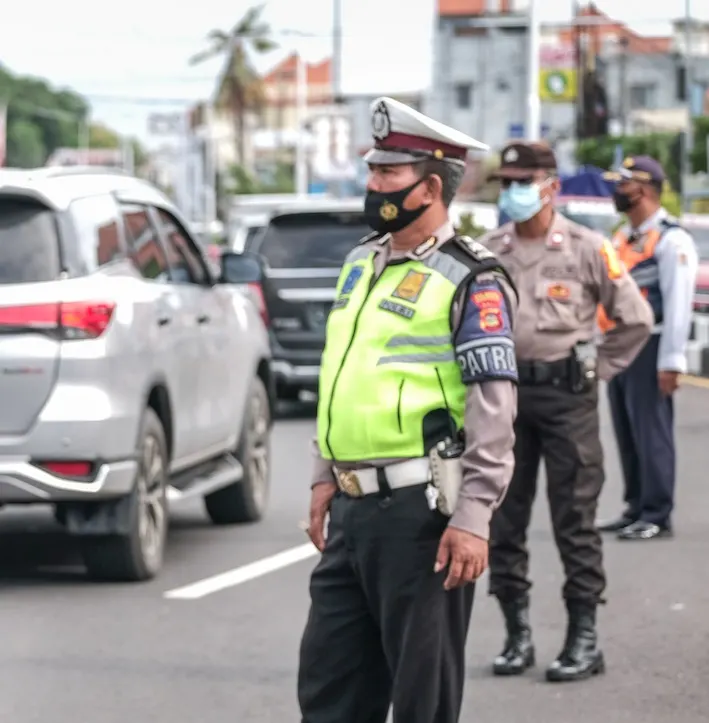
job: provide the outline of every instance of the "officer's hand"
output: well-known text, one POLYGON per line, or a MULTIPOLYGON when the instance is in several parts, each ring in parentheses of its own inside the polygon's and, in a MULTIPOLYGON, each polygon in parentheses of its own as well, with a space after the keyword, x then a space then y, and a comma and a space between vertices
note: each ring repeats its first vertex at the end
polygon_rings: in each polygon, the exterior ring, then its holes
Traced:
POLYGON ((325 547, 325 542, 324 529, 326 516, 330 508, 331 502, 337 490, 336 483, 324 482, 315 485, 312 489, 311 496, 309 519, 309 526, 306 531, 312 542, 321 553, 325 547))
POLYGON ((488 542, 468 532, 456 528, 448 527, 444 533, 439 544, 434 572, 438 573, 448 565, 448 574, 444 583, 444 589, 448 590, 466 585, 478 579, 488 566, 488 542))
POLYGON ((673 371, 658 371, 658 386, 663 396, 671 396, 677 389, 679 385, 679 372, 673 371))

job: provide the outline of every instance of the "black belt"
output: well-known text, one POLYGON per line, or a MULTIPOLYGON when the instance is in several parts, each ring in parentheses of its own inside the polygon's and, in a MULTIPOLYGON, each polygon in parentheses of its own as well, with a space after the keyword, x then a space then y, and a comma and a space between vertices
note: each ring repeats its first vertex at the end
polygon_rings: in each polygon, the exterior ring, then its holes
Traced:
POLYGON ((571 366, 573 362, 572 356, 564 359, 551 362, 546 362, 530 360, 518 360, 519 385, 523 386, 537 386, 550 385, 554 386, 570 380, 571 366))

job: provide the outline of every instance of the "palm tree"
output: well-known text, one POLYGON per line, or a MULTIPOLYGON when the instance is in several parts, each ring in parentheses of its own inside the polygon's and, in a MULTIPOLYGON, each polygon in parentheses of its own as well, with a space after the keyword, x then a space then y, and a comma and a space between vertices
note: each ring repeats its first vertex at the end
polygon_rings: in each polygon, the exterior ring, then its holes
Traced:
POLYGON ((217 104, 220 109, 228 109, 234 121, 235 139, 238 164, 244 165, 246 154, 245 122, 247 113, 251 110, 257 110, 263 105, 265 98, 262 80, 249 61, 249 52, 262 53, 275 49, 278 45, 270 38, 271 30, 269 25, 261 20, 264 4, 249 9, 243 17, 230 31, 212 30, 207 36, 208 48, 190 58, 190 64, 195 65, 216 57, 226 57, 226 68, 218 91, 217 104))

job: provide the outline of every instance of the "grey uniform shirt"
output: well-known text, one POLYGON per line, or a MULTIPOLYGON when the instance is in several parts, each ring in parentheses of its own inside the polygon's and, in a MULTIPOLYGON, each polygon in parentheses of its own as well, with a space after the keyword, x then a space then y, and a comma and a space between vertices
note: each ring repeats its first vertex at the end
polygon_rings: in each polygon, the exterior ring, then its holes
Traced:
MULTIPOLYGON (((489 523, 493 512, 503 499, 513 471, 514 422, 517 408, 517 391, 515 383, 505 380, 493 380, 467 386, 464 422, 466 445, 462 460, 463 482, 456 508, 449 525, 470 532, 484 539, 489 538, 489 523)), ((379 277, 390 261, 406 258, 421 260, 436 252, 439 247, 455 235, 453 224, 447 223, 434 234, 435 242, 422 254, 420 246, 416 253, 393 252, 389 242, 382 244, 380 239, 368 243, 375 254, 375 274, 379 277)), ((315 459, 312 483, 335 482, 333 465, 343 469, 355 469, 392 464, 404 460, 400 459, 369 460, 365 463, 341 462, 323 459, 316 439, 313 443, 315 459)), ((501 277, 495 276, 506 292, 509 314, 512 319, 517 312, 515 295, 501 277)), ((462 289, 452 308, 454 327, 459 323, 463 309, 462 300, 466 290, 462 289)))
POLYGON ((653 323, 653 311, 635 282, 620 262, 610 242, 599 234, 569 220, 557 213, 547 236, 538 239, 518 238, 511 222, 478 240, 496 254, 517 286, 520 303, 513 333, 518 360, 550 362, 568 357, 576 343, 592 340, 597 329, 597 312, 600 304, 616 325, 605 337, 598 350, 597 373, 600 379, 608 380, 629 366, 649 338, 653 323))

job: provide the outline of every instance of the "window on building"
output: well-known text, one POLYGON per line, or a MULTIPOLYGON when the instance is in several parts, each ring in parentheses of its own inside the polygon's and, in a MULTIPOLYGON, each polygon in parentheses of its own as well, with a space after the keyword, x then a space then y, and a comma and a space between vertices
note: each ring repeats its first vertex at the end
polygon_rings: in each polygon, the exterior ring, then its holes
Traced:
POLYGON ((654 84, 638 84, 630 87, 629 92, 630 110, 650 109, 655 109, 657 106, 657 86, 654 84))
POLYGON ((455 85, 456 105, 458 109, 470 109, 472 105, 472 84, 468 83, 463 83, 455 85))

